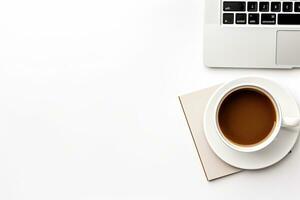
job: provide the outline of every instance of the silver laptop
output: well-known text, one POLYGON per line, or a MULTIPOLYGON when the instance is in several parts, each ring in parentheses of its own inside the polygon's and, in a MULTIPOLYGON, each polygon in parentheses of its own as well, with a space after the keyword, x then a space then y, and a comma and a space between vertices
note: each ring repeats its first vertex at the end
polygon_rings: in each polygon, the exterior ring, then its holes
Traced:
POLYGON ((222 0, 205 0, 205 15, 204 38, 204 64, 210 67, 255 68, 289 68, 300 67, 300 0, 287 0, 281 1, 277 0, 269 1, 264 0, 260 1, 222 0))

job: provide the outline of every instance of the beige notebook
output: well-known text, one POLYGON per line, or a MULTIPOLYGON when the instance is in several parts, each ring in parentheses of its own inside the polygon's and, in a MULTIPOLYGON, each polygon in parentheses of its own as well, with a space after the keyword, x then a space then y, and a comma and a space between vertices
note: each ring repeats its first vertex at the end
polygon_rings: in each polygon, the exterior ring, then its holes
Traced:
POLYGON ((212 94, 218 87, 218 85, 212 87, 181 96, 179 98, 186 120, 190 130, 191 134, 205 173, 207 180, 209 181, 229 175, 236 173, 241 171, 241 169, 235 168, 229 165, 223 161, 213 152, 208 143, 206 139, 202 125, 204 110, 209 99, 212 94))

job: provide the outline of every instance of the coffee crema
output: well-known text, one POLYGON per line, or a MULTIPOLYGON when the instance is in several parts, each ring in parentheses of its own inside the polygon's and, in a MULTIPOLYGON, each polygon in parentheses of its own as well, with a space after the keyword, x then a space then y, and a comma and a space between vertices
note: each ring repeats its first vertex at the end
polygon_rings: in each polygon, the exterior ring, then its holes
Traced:
POLYGON ((271 99, 267 95, 260 91, 256 89, 252 88, 242 88, 234 91, 224 98, 220 105, 218 112, 218 122, 219 128, 227 140, 238 145, 247 146, 251 145, 255 145, 264 141, 272 132, 276 124, 277 117, 276 110, 274 104, 271 99))

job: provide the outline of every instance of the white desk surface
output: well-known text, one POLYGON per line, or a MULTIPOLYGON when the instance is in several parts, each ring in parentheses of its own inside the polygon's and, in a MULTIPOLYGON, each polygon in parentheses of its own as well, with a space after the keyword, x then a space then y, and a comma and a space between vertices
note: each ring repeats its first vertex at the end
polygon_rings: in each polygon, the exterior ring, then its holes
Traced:
POLYGON ((289 157, 279 164, 266 170, 245 172, 212 182, 207 182, 181 109, 177 96, 192 91, 245 75, 261 75, 274 79, 288 88, 300 99, 300 70, 252 70, 210 69, 203 66, 202 52, 203 0, 179 0, 175 1, 161 0, 116 0, 112 1, 82 0, 18 1, 1 1, 0 6, 0 178, 0 200, 71 200, 178 199, 255 199, 259 197, 266 199, 295 199, 299 193, 300 175, 300 149, 297 145, 295 151, 289 157))

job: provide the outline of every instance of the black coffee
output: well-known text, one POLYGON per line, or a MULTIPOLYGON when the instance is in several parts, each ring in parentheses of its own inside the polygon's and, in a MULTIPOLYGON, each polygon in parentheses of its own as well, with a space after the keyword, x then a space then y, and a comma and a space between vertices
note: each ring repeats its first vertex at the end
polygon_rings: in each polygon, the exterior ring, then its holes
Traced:
POLYGON ((218 116, 218 121, 219 127, 226 138, 232 142, 241 145, 254 145, 262 141, 267 138, 272 131, 276 123, 277 116, 275 108, 273 103, 269 97, 265 94, 256 89, 248 88, 244 88, 233 92, 226 97, 221 104, 219 109, 218 116))

